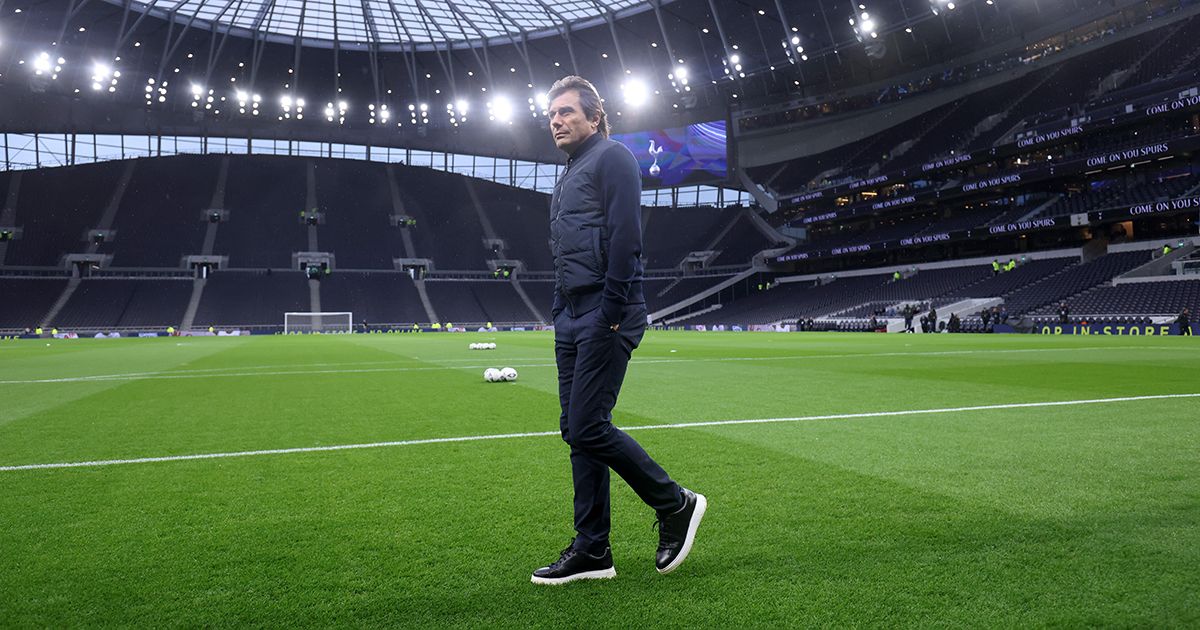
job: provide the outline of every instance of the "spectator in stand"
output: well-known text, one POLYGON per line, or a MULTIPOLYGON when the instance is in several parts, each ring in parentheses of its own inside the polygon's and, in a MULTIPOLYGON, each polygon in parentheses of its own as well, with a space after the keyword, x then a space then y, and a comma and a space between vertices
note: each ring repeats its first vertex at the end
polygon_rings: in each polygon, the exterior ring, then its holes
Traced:
POLYGON ((1190 316, 1189 309, 1185 307, 1180 313, 1176 321, 1178 326, 1180 335, 1188 336, 1192 336, 1190 321, 1190 316))
POLYGON ((1065 324, 1069 323, 1069 315, 1070 309, 1065 301, 1060 303, 1058 310, 1059 324, 1065 324))

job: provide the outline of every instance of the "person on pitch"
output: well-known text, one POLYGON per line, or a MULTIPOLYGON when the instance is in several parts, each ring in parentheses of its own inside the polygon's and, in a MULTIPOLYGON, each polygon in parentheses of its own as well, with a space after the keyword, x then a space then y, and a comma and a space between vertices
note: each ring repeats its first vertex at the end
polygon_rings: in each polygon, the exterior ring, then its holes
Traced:
POLYGON ((633 438, 613 425, 612 414, 631 355, 644 336, 647 312, 642 285, 641 181, 639 163, 628 148, 610 139, 606 113, 596 88, 584 78, 568 76, 553 84, 548 95, 550 132, 557 147, 568 155, 567 166, 555 186, 550 205, 550 232, 556 282, 552 307, 561 409, 560 430, 569 447, 574 493, 574 539, 555 562, 534 571, 531 580, 537 584, 560 584, 581 579, 611 578, 616 576, 610 545, 610 469, 616 472, 657 515, 659 541, 654 565, 661 574, 675 570, 690 553, 699 524, 707 508, 707 498, 678 485, 633 438))

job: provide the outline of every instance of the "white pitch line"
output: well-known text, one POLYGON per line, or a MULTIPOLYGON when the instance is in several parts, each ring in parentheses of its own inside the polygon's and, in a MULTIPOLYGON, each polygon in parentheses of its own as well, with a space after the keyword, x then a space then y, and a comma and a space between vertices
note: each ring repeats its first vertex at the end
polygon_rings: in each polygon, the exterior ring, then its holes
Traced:
MULTIPOLYGON (((123 459, 0 466, 0 472, 89 467, 215 459, 349 450, 522 438, 560 436, 560 431, 533 432, 433 438, 352 444, 182 455, 123 459)), ((1030 408, 1106 404, 1152 400, 1200 398, 1200 393, 1184 393, 1059 401, 997 404, 926 409, 836 414, 775 418, 722 420, 621 427, 624 431, 674 429, 753 424, 794 423, 811 421, 856 419, 1030 408)))
MULTIPOLYGON (((262 371, 219 372, 223 368, 203 368, 192 370, 169 370, 158 372, 121 373, 21 380, 1 380, 0 385, 41 384, 143 380, 163 380, 328 374, 346 374, 392 372, 413 372, 485 369, 496 365, 491 363, 484 365, 424 365, 420 366, 344 369, 305 369, 262 371)), ((1038 348, 944 351, 791 355, 763 357, 735 357, 632 359, 631 365, 722 362, 749 362, 795 360, 816 360, 881 357, 983 355, 1057 352, 1112 351, 1111 347, 1064 348, 1038 348)), ((522 364, 510 363, 515 368, 557 367, 555 362, 522 364)), ((1191 348, 1177 348, 1146 346, 1121 348, 1123 349, 1186 350, 1191 348)), ((243 370, 254 368, 231 367, 224 369, 243 370)), ((352 362, 341 365, 353 365, 370 364, 352 362)), ((470 360, 476 359, 456 359, 443 361, 470 360)))

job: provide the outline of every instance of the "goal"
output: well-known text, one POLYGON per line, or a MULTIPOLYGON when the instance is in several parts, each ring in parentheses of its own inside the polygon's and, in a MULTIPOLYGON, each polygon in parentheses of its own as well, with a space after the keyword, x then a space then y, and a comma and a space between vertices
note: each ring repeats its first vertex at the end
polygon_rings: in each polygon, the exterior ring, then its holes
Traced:
POLYGON ((299 333, 351 333, 353 317, 351 312, 286 312, 284 322, 284 334, 299 333))

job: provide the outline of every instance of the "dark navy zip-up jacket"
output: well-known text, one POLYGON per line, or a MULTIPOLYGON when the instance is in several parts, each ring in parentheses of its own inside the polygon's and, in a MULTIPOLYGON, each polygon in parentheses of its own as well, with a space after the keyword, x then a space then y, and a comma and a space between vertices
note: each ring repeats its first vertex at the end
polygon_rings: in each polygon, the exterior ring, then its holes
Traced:
POLYGON ((640 169, 635 157, 625 146, 596 133, 583 142, 568 161, 566 169, 556 184, 551 200, 550 232, 555 274, 554 315, 565 309, 571 316, 576 317, 599 307, 606 324, 620 323, 624 305, 645 303, 642 284, 644 270, 640 259, 642 250, 640 169))

